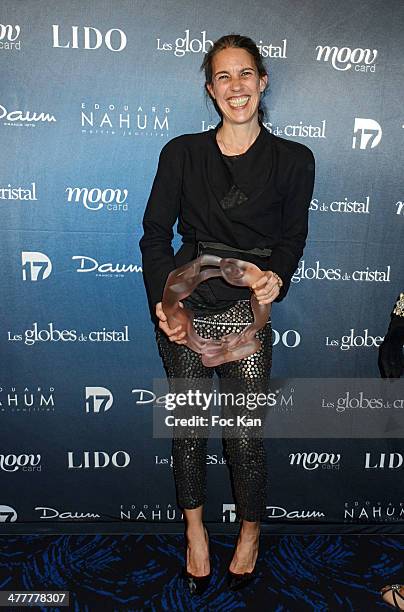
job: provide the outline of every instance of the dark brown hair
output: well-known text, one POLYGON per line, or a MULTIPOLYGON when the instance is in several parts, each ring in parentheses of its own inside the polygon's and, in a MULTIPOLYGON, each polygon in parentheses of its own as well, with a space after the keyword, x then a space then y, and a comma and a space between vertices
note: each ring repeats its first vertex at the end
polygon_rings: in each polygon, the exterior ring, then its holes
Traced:
MULTIPOLYGON (((257 70, 260 77, 267 76, 267 71, 258 48, 254 41, 249 37, 233 33, 222 37, 215 41, 212 47, 205 55, 200 69, 204 71, 205 75, 205 93, 212 101, 218 114, 222 117, 221 111, 215 100, 211 96, 207 88, 207 84, 212 84, 212 69, 213 57, 222 50, 228 48, 240 48, 246 50, 253 58, 257 70)), ((258 118, 261 123, 266 115, 266 110, 262 100, 268 86, 266 86, 260 100, 258 111, 258 118)))

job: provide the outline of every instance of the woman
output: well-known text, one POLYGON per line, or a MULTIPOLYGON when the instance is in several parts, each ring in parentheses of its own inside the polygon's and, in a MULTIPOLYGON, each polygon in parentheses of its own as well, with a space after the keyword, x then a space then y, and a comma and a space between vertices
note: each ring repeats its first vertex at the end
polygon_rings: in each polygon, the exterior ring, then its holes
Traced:
MULTIPOLYGON (((191 383, 197 379, 211 380, 214 371, 202 365, 200 355, 190 350, 178 328, 169 329, 161 302, 165 282, 169 272, 205 252, 252 261, 263 271, 262 277, 250 288, 230 286, 221 278, 208 279, 183 302, 195 312, 194 327, 204 337, 219 338, 226 333, 239 332, 253 320, 249 300, 251 289, 261 304, 268 304, 284 298, 305 246, 308 226, 308 212, 314 184, 314 159, 311 151, 304 145, 273 136, 264 128, 261 99, 268 85, 268 76, 257 47, 249 37, 229 34, 217 40, 204 58, 205 88, 222 120, 214 130, 176 137, 166 144, 161 151, 158 168, 143 220, 144 234, 140 242, 143 259, 143 272, 153 319, 158 327, 156 331, 157 344, 170 381, 180 378, 191 383), (175 256, 172 249, 173 227, 177 220, 183 244, 175 256)), ((237 543, 228 573, 229 587, 240 588, 252 579, 258 552, 260 522, 265 512, 267 476, 265 448, 261 437, 241 428, 233 437, 224 440, 233 482, 237 514, 241 523, 237 543)), ((196 437, 192 429, 189 437, 173 437, 173 466, 179 504, 183 509, 186 526, 187 553, 186 574, 191 591, 202 592, 209 582, 210 570, 207 532, 201 519, 206 490, 206 438, 196 437)), ((263 348, 247 358, 216 367, 222 389, 237 386, 249 392, 267 392, 271 361, 271 319, 258 333, 263 348)))

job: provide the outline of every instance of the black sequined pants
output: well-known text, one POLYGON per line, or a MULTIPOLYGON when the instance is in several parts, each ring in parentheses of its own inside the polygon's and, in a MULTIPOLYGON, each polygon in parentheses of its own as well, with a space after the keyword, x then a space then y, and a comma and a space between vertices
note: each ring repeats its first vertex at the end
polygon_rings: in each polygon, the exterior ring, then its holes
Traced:
MULTIPOLYGON (((262 348, 249 357, 210 368, 202 365, 201 356, 187 347, 170 341, 161 329, 156 329, 157 344, 168 378, 170 391, 179 392, 196 385, 200 388, 201 382, 205 383, 204 390, 211 389, 214 372, 219 376, 219 392, 231 391, 234 397, 240 398, 239 392, 250 398, 269 393, 269 380, 272 361, 272 339, 271 318, 257 334, 262 344, 262 348)), ((261 427, 246 426, 241 422, 238 426, 222 430, 225 455, 231 471, 237 516, 248 521, 260 520, 264 516, 267 488, 267 462, 261 427)), ((195 429, 188 429, 186 435, 182 430, 180 435, 173 432, 172 450, 174 475, 179 505, 186 509, 192 509, 204 504, 206 497, 206 466, 207 438, 195 433, 195 429)), ((205 314, 194 319, 194 327, 202 337, 220 339, 224 334, 242 331, 253 319, 249 300, 240 300, 223 313, 205 314)), ((260 417, 263 424, 267 408, 246 408, 247 402, 236 403, 233 399, 233 405, 227 408, 233 416, 260 417)))

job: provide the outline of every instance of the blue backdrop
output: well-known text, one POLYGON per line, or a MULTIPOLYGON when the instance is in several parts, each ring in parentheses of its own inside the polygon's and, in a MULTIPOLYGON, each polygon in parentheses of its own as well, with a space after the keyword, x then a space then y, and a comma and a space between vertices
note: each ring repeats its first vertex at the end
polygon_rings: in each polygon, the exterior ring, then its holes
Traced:
MULTIPOLYGON (((147 306, 138 241, 142 234, 141 222, 162 146, 176 135, 210 129, 219 121, 214 109, 205 99, 200 64, 211 43, 223 34, 237 32, 251 36, 259 45, 269 71, 266 128, 273 133, 308 145, 316 157, 316 184, 311 206, 309 240, 286 299, 273 307, 274 346, 273 377, 360 379, 378 378, 377 355, 397 293, 403 289, 403 234, 404 210, 402 186, 404 119, 402 111, 404 64, 402 40, 404 10, 402 0, 333 3, 329 0, 270 2, 151 0, 36 2, 3 0, 0 16, 0 137, 0 253, 2 274, 0 412, 0 520, 5 530, 22 525, 103 522, 117 522, 126 530, 129 521, 160 523, 181 521, 173 483, 169 440, 153 438, 150 396, 154 379, 164 377, 147 306)), ((337 525, 342 529, 398 529, 404 520, 404 505, 400 490, 404 453, 398 425, 366 437, 367 414, 360 414, 363 433, 289 437, 286 432, 267 441, 271 493, 268 503, 268 524, 337 525)), ((211 441, 207 458, 209 483, 208 521, 234 521, 233 497, 219 439, 211 441)), ((392 417, 399 423, 399 409, 392 417)))

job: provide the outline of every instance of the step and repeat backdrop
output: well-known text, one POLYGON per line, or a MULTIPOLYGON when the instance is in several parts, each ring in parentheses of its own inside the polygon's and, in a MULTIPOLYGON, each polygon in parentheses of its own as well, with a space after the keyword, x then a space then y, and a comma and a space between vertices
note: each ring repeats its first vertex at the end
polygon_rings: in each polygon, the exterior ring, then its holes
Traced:
MULTIPOLYGON (((265 126, 273 134, 308 145, 316 157, 316 184, 310 208, 309 240, 286 299, 273 307, 273 379, 313 380, 313 389, 327 379, 336 379, 334 399, 323 394, 321 417, 330 417, 318 428, 319 406, 306 401, 300 413, 290 385, 279 410, 282 428, 273 413, 274 434, 266 439, 270 480, 266 522, 274 527, 336 525, 342 530, 367 529, 398 530, 404 524, 402 418, 404 406, 398 380, 392 404, 382 398, 384 391, 371 384, 379 379, 378 348, 386 332, 394 302, 404 287, 403 260, 404 196, 402 178, 404 139, 403 89, 404 75, 404 3, 400 0, 333 3, 329 0, 242 1, 150 0, 2 1, 0 9, 0 257, 1 261, 0 392, 0 521, 5 531, 21 525, 34 529, 43 525, 115 523, 126 529, 147 521, 153 529, 183 520, 175 496, 170 439, 153 436, 154 380, 164 378, 146 298, 138 243, 142 233, 142 218, 162 147, 176 135, 211 130, 220 119, 204 94, 201 61, 214 40, 233 31, 254 38, 269 70, 265 126), (362 382, 352 390, 347 381, 362 382)), ((220 438, 211 438, 206 459, 209 485, 205 519, 218 523, 235 521, 235 506, 220 438)))

